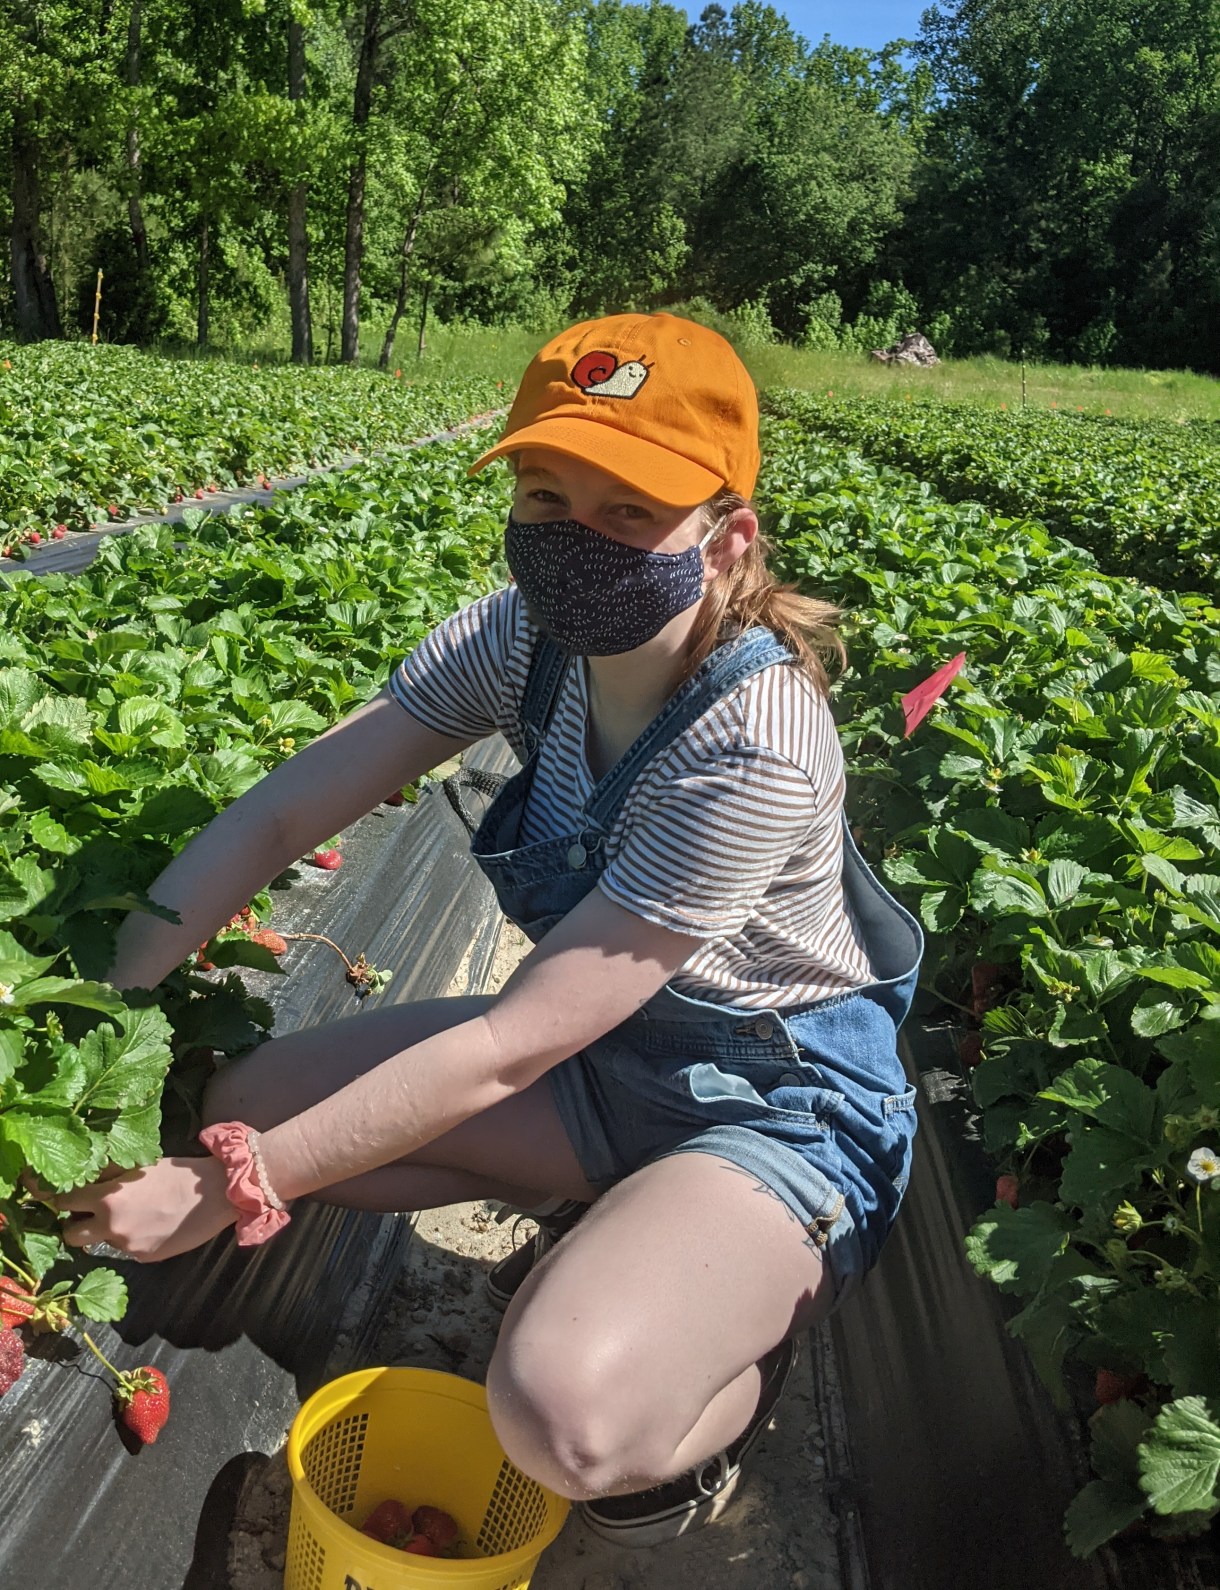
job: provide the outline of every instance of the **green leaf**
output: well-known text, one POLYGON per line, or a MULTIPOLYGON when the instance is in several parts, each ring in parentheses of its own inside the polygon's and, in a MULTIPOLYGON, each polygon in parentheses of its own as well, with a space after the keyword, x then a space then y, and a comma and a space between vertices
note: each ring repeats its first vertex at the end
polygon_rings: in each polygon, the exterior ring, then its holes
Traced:
POLYGON ((6 1026, 0 1028, 0 1084, 6 1081, 15 1073, 22 1061, 24 1044, 21 1034, 15 1029, 6 1026))
POLYGON ((16 1008, 23 1008, 42 1003, 79 1006, 117 1016, 125 1010, 122 997, 108 985, 97 982, 54 977, 43 977, 24 984, 15 990, 14 1001, 16 1008))
POLYGON ((0 1115, 0 1136, 19 1151, 38 1177, 55 1191, 66 1191, 92 1180, 102 1167, 101 1139, 94 1136, 76 1116, 65 1111, 39 1112, 31 1108, 12 1107, 0 1115))
POLYGON ((1152 989, 1142 995, 1132 1011, 1131 1024, 1133 1032, 1138 1036, 1148 1038, 1158 1037, 1182 1025, 1190 1018, 1191 1008, 1152 989))
POLYGON ((161 1151, 160 1131, 162 1114, 159 1097, 145 1104, 123 1110, 113 1122, 106 1136, 105 1147, 108 1158, 125 1169, 131 1169, 155 1163, 159 1159, 161 1151))
POLYGON ((1118 1194, 1139 1185, 1144 1172, 1156 1161, 1156 1155, 1145 1145, 1122 1133, 1084 1120, 1072 1129, 1071 1149, 1063 1164, 1058 1194, 1063 1202, 1087 1210, 1103 1200, 1114 1201, 1118 1194))
POLYGON ((143 1103, 159 1089, 172 1059, 170 1044, 172 1030, 164 1014, 154 1006, 124 1012, 122 1018, 123 1034, 119 1035, 110 1023, 103 1023, 80 1041, 79 1050, 89 1075, 86 1090, 77 1107, 101 1110, 116 1109, 143 1103))
POLYGON ((1209 1404, 1202 1397, 1186 1397, 1162 1407, 1140 1450, 1141 1485, 1154 1509, 1162 1514, 1211 1510, 1217 1503, 1216 1484, 1220 1471, 1220 1427, 1209 1404))
POLYGON ((1147 1504, 1145 1497, 1136 1485, 1096 1479, 1089 1482, 1076 1496, 1067 1509, 1064 1520, 1065 1537, 1072 1554, 1079 1558, 1086 1557, 1138 1519, 1143 1513, 1147 1504))
POLYGON ((58 1234, 33 1230, 23 1230, 19 1239, 21 1247, 35 1275, 39 1279, 59 1261, 64 1252, 64 1246, 58 1234))
POLYGON ((114 1271, 104 1268, 96 1268, 89 1271, 78 1281, 73 1291, 73 1299, 79 1312, 87 1318, 97 1321, 112 1321, 121 1318, 127 1309, 128 1291, 125 1280, 114 1271))
POLYGON ((1042 1285, 1054 1260, 1066 1250, 1069 1234, 1068 1216, 1049 1203, 1038 1202, 1016 1209, 1000 1204, 977 1220, 965 1241, 967 1255, 976 1272, 989 1278, 1003 1290, 1027 1294, 1034 1292, 1042 1285))

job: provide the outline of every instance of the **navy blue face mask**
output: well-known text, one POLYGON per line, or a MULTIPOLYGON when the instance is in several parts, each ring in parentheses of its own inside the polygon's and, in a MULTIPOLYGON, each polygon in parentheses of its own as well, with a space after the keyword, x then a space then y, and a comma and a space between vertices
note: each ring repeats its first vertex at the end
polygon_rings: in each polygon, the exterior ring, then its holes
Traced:
POLYGON ((698 601, 703 594, 705 573, 702 549, 715 531, 710 529, 700 542, 678 553, 651 552, 616 540, 575 520, 523 523, 510 514, 504 539, 507 563, 532 618, 569 654, 592 656, 616 655, 634 649, 654 637, 667 623, 698 601))

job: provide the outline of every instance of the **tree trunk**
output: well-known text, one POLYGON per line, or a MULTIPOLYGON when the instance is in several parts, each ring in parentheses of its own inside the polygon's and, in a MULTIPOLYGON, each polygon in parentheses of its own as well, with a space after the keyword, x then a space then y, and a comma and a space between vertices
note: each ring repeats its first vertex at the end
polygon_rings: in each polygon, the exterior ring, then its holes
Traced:
POLYGON ((422 299, 417 348, 417 358, 422 358, 426 347, 426 328, 430 287, 430 281, 425 278, 422 293, 422 299))
POLYGON ((200 216, 198 271, 198 297, 197 344, 200 349, 206 348, 210 330, 209 271, 210 231, 207 214, 200 216))
POLYGON ((358 356, 359 317, 367 154, 365 140, 371 111, 372 93, 380 43, 381 0, 368 0, 355 89, 353 115, 356 155, 349 173, 342 324, 341 362, 355 363, 358 356))
MULTIPOLYGON (((147 287, 149 264, 147 231, 142 211, 142 173, 138 123, 133 115, 126 132, 126 154, 131 186, 128 198, 129 223, 136 257, 138 296, 143 301, 147 287)), ((142 16, 142 0, 130 0, 125 68, 125 83, 130 88, 139 87, 142 16)))
POLYGON ((13 113, 12 142, 12 190, 11 263, 17 335, 21 341, 34 341, 63 336, 54 287, 41 238, 37 143, 25 117, 19 109, 13 113))
MULTIPOLYGON (((309 365, 313 359, 312 327, 309 297, 307 215, 308 184, 300 181, 290 190, 288 208, 288 282, 292 329, 292 363, 309 365)), ((290 16, 288 27, 288 77, 290 102, 304 102, 306 92, 305 25, 290 16)))
POLYGON ((379 368, 385 370, 389 366, 399 325, 406 308, 409 265, 413 252, 424 203, 425 192, 422 184, 418 201, 407 230, 401 252, 400 279, 395 307, 388 325, 379 358, 379 368))

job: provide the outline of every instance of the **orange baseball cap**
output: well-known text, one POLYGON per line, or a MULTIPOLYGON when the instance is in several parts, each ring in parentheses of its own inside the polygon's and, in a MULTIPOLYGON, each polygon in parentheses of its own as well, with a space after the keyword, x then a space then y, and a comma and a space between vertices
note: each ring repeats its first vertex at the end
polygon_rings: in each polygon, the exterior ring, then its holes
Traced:
POLYGON ((529 446, 547 447, 589 462, 670 507, 696 506, 726 488, 749 498, 759 470, 758 399, 751 377, 728 341, 705 326, 666 313, 610 316, 581 323, 559 334, 536 355, 523 376, 501 439, 469 469, 472 475, 492 461, 529 446))

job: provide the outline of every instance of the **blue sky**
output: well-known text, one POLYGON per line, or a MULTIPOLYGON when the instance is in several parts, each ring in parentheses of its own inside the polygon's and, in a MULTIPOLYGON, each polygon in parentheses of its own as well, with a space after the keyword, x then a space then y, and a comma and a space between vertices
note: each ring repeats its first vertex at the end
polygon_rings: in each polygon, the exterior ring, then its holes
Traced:
MULTIPOLYGON (((786 0, 770 0, 778 10, 787 17, 794 29, 811 43, 817 43, 827 32, 834 42, 875 50, 898 37, 917 37, 920 15, 932 0, 786 0)), ((697 19, 703 7, 702 3, 687 4, 685 8, 692 21, 697 19)), ((720 0, 730 10, 733 0, 720 0)))

